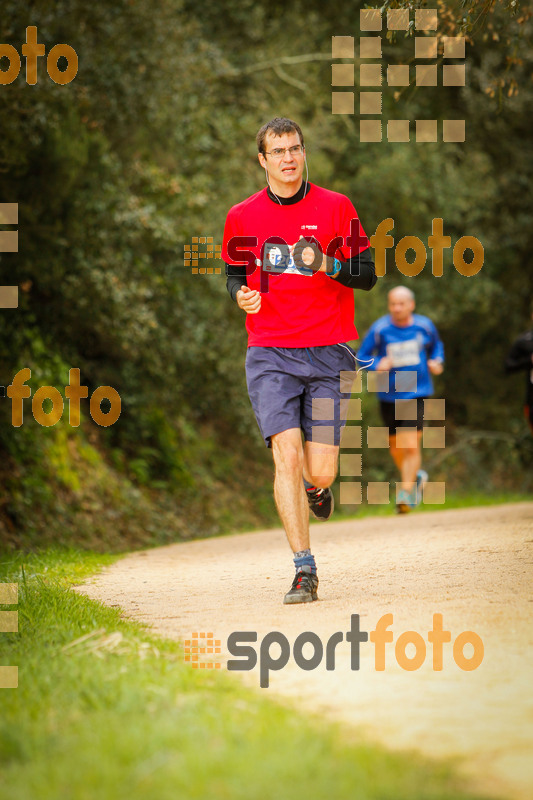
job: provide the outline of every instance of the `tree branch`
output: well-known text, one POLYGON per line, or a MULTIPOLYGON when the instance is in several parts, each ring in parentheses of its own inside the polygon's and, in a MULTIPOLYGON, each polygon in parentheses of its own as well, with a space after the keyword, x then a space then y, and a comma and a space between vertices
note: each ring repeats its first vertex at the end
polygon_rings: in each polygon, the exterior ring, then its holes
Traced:
POLYGON ((274 65, 273 69, 275 73, 280 79, 293 86, 305 92, 308 90, 308 86, 304 83, 299 81, 295 78, 286 73, 279 65, 274 65))
MULTIPOLYGON (((287 65, 323 61, 331 61, 331 54, 319 53, 313 53, 311 54, 304 54, 297 56, 283 56, 271 61, 260 62, 251 65, 242 69, 230 69, 226 74, 233 76, 237 76, 244 75, 263 70, 280 68, 281 65, 287 65)), ((303 84, 299 84, 298 88, 302 88, 303 84)))

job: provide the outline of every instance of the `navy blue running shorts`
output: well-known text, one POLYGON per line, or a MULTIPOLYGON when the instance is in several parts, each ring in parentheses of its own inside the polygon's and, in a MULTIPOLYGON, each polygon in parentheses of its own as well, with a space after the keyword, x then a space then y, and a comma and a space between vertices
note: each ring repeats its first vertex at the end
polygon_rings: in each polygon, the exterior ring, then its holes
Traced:
POLYGON ((246 376, 249 395, 259 428, 267 447, 271 447, 270 436, 292 428, 299 428, 303 430, 305 440, 339 446, 340 434, 346 420, 348 402, 357 367, 354 351, 347 345, 343 343, 331 345, 303 348, 292 348, 252 346, 247 348, 246 363, 246 376))

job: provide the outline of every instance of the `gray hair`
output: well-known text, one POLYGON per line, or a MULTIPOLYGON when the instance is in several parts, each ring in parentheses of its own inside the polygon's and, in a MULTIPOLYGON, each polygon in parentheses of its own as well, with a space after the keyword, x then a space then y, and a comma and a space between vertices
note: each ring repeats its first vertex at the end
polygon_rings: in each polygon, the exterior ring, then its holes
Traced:
POLYGON ((410 299, 414 301, 415 300, 415 296, 411 289, 405 286, 400 285, 395 287, 388 292, 388 297, 392 293, 398 290, 402 290, 403 293, 408 295, 409 299, 410 299))

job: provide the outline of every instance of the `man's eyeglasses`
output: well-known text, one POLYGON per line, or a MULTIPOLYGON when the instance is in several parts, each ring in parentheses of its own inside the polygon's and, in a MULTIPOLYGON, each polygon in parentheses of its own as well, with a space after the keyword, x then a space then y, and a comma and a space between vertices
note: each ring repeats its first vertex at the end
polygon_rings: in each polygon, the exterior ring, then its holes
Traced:
POLYGON ((295 156, 303 154, 303 146, 300 144, 286 148, 275 148, 271 151, 265 151, 265 154, 269 154, 276 158, 280 158, 284 156, 287 150, 291 156, 295 156))

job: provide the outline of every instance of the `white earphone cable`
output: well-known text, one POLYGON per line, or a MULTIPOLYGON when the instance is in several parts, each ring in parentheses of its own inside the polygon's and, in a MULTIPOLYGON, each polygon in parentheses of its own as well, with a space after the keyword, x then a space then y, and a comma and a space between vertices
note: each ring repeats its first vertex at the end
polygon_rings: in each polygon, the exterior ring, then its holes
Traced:
POLYGON ((266 166, 265 167, 266 178, 267 184, 271 192, 274 196, 280 205, 282 205, 282 203, 280 199, 275 193, 272 189, 272 188, 269 181, 268 172, 266 166))
MULTIPOLYGON (((356 370, 357 375, 362 369, 370 367, 374 362, 374 358, 371 359, 363 363, 364 360, 360 360, 351 350, 352 349, 341 343, 337 344, 342 347, 354 358, 356 362, 359 361, 364 364, 356 370)), ((357 362, 356 365, 357 368, 357 362)))

